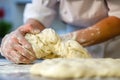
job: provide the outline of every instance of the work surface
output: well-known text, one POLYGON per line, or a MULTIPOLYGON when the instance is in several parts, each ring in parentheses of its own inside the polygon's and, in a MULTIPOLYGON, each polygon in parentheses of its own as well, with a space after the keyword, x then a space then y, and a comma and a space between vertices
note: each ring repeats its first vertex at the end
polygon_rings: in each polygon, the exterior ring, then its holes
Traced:
MULTIPOLYGON (((31 75, 29 72, 30 67, 34 64, 26 64, 28 65, 18 64, 20 65, 12 63, 4 59, 0 59, 0 80, 67 80, 65 79, 52 79, 46 78, 39 76, 31 75)), ((89 78, 91 79, 86 78, 74 79, 66 79, 69 80, 120 80, 120 78, 100 78, 96 77, 98 78, 89 78)), ((40 60, 38 60, 34 63, 41 62, 41 60, 40 60)))

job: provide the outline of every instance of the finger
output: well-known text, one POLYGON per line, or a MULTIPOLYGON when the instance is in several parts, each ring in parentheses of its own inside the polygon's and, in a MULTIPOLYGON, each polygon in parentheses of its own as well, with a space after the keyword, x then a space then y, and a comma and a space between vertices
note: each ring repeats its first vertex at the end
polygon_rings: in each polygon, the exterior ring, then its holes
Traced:
POLYGON ((17 63, 15 59, 11 58, 10 56, 6 56, 5 58, 10 61, 14 63, 17 63))
POLYGON ((1 52, 1 46, 0 48, 0 54, 1 52))
POLYGON ((16 63, 30 63, 31 61, 17 52, 16 51, 12 51, 8 54, 10 55, 7 55, 10 59, 11 60, 16 63))
POLYGON ((31 33, 35 34, 40 32, 40 29, 39 28, 34 26, 31 24, 27 24, 22 26, 19 28, 19 29, 21 33, 25 35, 27 33, 31 33))
POLYGON ((11 44, 10 45, 8 44, 9 40, 7 43, 7 40, 1 44, 1 52, 2 56, 6 56, 4 55, 7 54, 11 51, 12 47, 10 46, 11 44))
POLYGON ((36 57, 31 54, 30 51, 29 51, 21 46, 22 45, 14 45, 14 49, 18 52, 23 56, 32 61, 36 59, 36 57))
POLYGON ((7 37, 8 39, 8 35, 6 35, 3 39, 2 37, 1 46, 1 53, 3 49, 8 42, 7 37))
POLYGON ((14 60, 13 56, 10 55, 10 51, 8 50, 4 55, 4 57, 8 60, 12 62, 17 63, 15 59, 14 60))
POLYGON ((32 28, 30 24, 26 24, 26 25, 21 26, 18 28, 18 32, 22 32, 20 33, 25 36, 26 33, 29 33, 32 28))
POLYGON ((14 46, 15 40, 13 41, 14 36, 11 37, 11 35, 7 35, 2 39, 1 48, 1 52, 4 57, 4 54, 9 54, 12 49, 11 45, 12 46, 13 44, 14 46))
POLYGON ((22 55, 27 58, 31 60, 35 60, 36 58, 34 54, 28 50, 18 43, 18 40, 15 38, 12 39, 14 43, 14 45, 12 45, 13 48, 22 55))
POLYGON ((19 43, 20 44, 26 49, 30 52, 31 52, 34 57, 35 57, 35 52, 34 52, 32 47, 30 43, 24 38, 26 37, 24 37, 20 34, 18 35, 21 36, 17 38, 17 40, 19 43))

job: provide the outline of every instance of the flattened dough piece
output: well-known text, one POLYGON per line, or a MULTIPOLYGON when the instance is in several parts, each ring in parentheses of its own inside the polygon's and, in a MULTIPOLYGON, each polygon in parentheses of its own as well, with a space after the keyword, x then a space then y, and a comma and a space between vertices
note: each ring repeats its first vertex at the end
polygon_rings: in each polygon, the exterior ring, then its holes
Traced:
POLYGON ((30 72, 32 73, 30 74, 45 76, 43 77, 58 78, 72 78, 89 77, 120 77, 120 59, 103 58, 99 59, 91 59, 93 58, 85 59, 76 58, 70 59, 57 58, 55 59, 47 59, 40 63, 37 63, 32 66, 30 72))

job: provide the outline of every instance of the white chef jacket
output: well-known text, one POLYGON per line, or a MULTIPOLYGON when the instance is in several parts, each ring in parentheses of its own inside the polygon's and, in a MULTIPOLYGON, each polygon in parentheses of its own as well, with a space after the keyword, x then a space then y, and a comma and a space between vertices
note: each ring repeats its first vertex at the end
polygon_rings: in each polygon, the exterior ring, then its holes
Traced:
MULTIPOLYGON (((59 14, 61 18, 61 20, 65 22, 66 23, 76 26, 81 27, 88 27, 95 24, 97 22, 106 17, 111 16, 115 16, 119 18, 120 18, 120 0, 32 0, 32 3, 27 4, 24 13, 24 22, 25 22, 30 18, 31 18, 35 19, 39 21, 46 27, 50 27, 53 21, 56 16, 57 13, 55 8, 59 6, 59 14)), ((103 53, 102 55, 101 53, 106 52, 105 54, 109 54, 105 49, 109 50, 108 49, 110 48, 104 48, 103 44, 101 48, 101 44, 100 43, 100 48, 98 45, 99 50, 101 50, 102 50, 102 52, 100 51, 99 55, 99 57, 104 57, 103 53)), ((107 46, 108 47, 108 43, 107 46)), ((115 49, 114 51, 116 51, 115 49)))

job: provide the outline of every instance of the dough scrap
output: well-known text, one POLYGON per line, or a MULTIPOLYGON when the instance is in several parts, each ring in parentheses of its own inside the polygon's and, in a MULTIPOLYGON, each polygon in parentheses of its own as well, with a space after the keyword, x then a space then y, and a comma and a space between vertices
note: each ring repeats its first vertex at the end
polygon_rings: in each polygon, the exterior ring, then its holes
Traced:
POLYGON ((72 39, 66 40, 61 39, 57 33, 52 29, 50 28, 46 28, 48 29, 45 29, 38 34, 26 34, 25 38, 29 41, 28 42, 32 44, 33 49, 35 52, 37 58, 46 58, 44 59, 53 58, 59 58, 57 57, 66 58, 72 58, 76 57, 83 58, 89 58, 91 57, 88 53, 86 49, 81 46, 78 42, 72 39))
POLYGON ((35 75, 39 75, 44 77, 55 78, 80 78, 87 77, 85 78, 96 77, 120 77, 120 59, 104 58, 97 59, 87 58, 88 59, 80 58, 70 58, 72 59, 64 58, 55 58, 53 59, 47 59, 40 63, 37 63, 32 66, 30 70, 30 73, 35 75))

